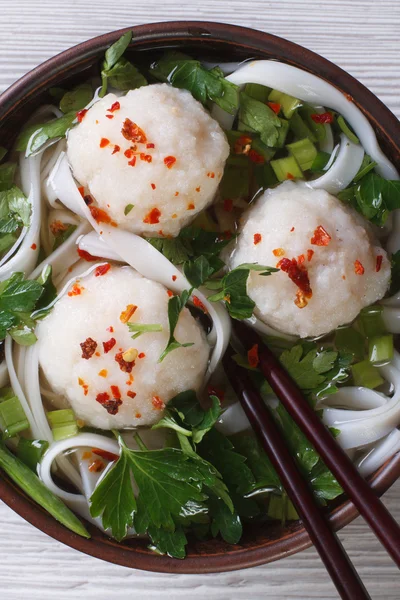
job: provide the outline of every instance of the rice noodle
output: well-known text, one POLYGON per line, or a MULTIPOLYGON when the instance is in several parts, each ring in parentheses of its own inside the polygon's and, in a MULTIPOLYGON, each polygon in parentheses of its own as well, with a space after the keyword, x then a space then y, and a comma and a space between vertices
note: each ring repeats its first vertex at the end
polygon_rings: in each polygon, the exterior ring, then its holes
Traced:
POLYGON ((362 475, 366 477, 370 475, 374 472, 391 457, 395 454, 400 451, 400 432, 397 428, 379 442, 373 449, 368 451, 358 462, 357 466, 362 475))

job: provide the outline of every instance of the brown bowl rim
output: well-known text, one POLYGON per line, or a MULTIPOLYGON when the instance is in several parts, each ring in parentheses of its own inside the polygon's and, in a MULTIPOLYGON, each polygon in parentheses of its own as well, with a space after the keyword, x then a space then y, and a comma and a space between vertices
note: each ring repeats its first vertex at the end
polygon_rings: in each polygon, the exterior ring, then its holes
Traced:
MULTIPOLYGON (((156 42, 174 43, 181 42, 218 42, 248 50, 250 56, 255 52, 260 52, 311 72, 332 83, 352 99, 366 115, 375 129, 379 130, 381 143, 391 147, 393 160, 400 165, 400 123, 392 112, 369 90, 349 74, 326 59, 309 50, 282 38, 252 29, 223 23, 196 21, 175 21, 141 25, 122 29, 98 36, 75 46, 51 58, 26 74, 0 95, 0 122, 40 89, 48 87, 63 74, 68 74, 95 58, 126 31, 132 30, 135 34, 130 48, 146 47, 156 42)), ((151 553, 143 547, 133 548, 119 544, 101 535, 91 539, 84 539, 63 527, 29 498, 7 477, 1 477, 0 482, 0 499, 32 525, 60 542, 89 555, 120 565, 155 572, 189 574, 228 571, 260 565, 289 556, 310 546, 311 542, 305 529, 299 523, 282 538, 249 547, 218 545, 216 552, 202 555, 193 553, 182 561, 151 553)), ((371 485, 378 495, 383 494, 400 476, 400 454, 396 454, 371 477, 371 485)), ((329 521, 335 530, 341 529, 359 515, 353 504, 346 500, 329 514, 329 521)))

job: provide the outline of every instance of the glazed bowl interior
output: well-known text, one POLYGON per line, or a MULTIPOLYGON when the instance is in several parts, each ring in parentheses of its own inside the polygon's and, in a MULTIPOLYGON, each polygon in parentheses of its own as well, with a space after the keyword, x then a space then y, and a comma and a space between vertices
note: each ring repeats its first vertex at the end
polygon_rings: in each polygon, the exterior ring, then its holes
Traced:
MULTIPOLYGON (((275 59, 289 63, 317 75, 333 84, 356 103, 371 122, 383 151, 396 166, 400 168, 400 124, 392 113, 365 87, 339 68, 316 54, 280 38, 252 30, 218 23, 177 22, 154 24, 125 29, 104 35, 79 45, 53 58, 26 75, 0 96, 0 138, 3 145, 10 147, 24 122, 38 106, 52 101, 48 91, 53 86, 70 87, 100 73, 100 63, 106 48, 128 30, 133 29, 134 37, 127 55, 137 66, 147 61, 167 49, 179 49, 190 55, 217 63, 239 61, 251 58, 275 59)), ((5 476, 0 481, 0 498, 30 523, 61 542, 93 556, 125 566, 160 572, 195 573, 226 571, 263 564, 292 554, 309 546, 310 542, 301 522, 291 522, 282 527, 279 523, 246 524, 240 544, 232 546, 219 539, 205 541, 189 540, 187 559, 182 561, 155 554, 147 549, 147 540, 128 540, 120 544, 108 538, 93 526, 87 525, 92 537, 88 540, 81 538, 63 527, 27 497, 5 476)), ((400 454, 386 463, 370 480, 379 495, 387 490, 400 475, 400 454)), ((338 530, 349 523, 357 514, 352 504, 342 496, 327 509, 333 527, 338 530)))

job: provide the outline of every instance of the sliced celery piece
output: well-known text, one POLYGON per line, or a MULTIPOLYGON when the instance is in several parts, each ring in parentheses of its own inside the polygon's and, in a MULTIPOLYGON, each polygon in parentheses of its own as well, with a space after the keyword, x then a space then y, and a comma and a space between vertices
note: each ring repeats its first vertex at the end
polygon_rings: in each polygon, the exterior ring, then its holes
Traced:
POLYGON ((12 437, 24 430, 29 429, 30 425, 19 400, 16 396, 11 397, 0 402, 0 429, 3 433, 3 438, 7 439, 12 437))
POLYGON ((374 364, 382 364, 391 361, 394 353, 393 334, 387 334, 383 336, 377 336, 369 338, 369 361, 374 364))
POLYGON ((41 460, 49 445, 47 441, 39 440, 32 440, 25 438, 21 437, 19 440, 16 453, 17 457, 29 467, 33 471, 36 473, 37 469, 37 465, 41 462, 41 460))
POLYGON ((359 324, 361 332, 368 338, 385 334, 387 331, 384 324, 382 316, 383 307, 378 305, 372 305, 372 306, 362 309, 358 318, 357 323, 359 324))
POLYGON ((264 163, 266 164, 256 166, 255 171, 256 180, 258 185, 265 189, 267 188, 274 187, 278 182, 278 180, 273 169, 269 163, 264 163))
POLYGON ((307 137, 303 139, 286 145, 288 151, 297 161, 300 167, 304 171, 310 169, 317 155, 317 150, 315 146, 307 137))
POLYGON ((284 508, 285 510, 285 504, 282 496, 274 494, 270 494, 269 500, 267 514, 270 518, 277 520, 283 520, 285 517, 284 508))
POLYGON ((296 139, 302 139, 307 137, 313 142, 317 142, 317 138, 316 136, 303 119, 298 112, 295 112, 289 121, 290 129, 293 133, 296 139))
POLYGON ((365 339, 363 335, 351 327, 343 327, 336 330, 335 337, 335 348, 339 351, 352 354, 356 360, 362 360, 366 354, 365 347, 365 339))
POLYGON ((290 156, 271 161, 271 165, 278 180, 282 182, 288 179, 304 178, 303 174, 296 160, 293 156, 290 156))
MULTIPOLYGON (((254 138, 251 147, 254 150, 259 154, 261 154, 267 162, 271 160, 275 154, 276 150, 267 146, 258 138, 254 138)), ((282 127, 279 131, 279 136, 281 133, 282 127)))
POLYGON ((220 192, 222 199, 228 198, 233 199, 233 198, 248 197, 249 193, 250 179, 250 168, 248 156, 240 155, 242 156, 229 157, 225 167, 224 174, 220 186, 220 192))
POLYGON ((354 385, 358 386, 362 386, 368 388, 373 389, 379 386, 384 383, 384 381, 376 367, 373 366, 368 360, 364 360, 351 366, 352 375, 353 377, 354 385))
POLYGON ((299 111, 301 116, 309 127, 316 137, 318 142, 320 143, 324 141, 326 136, 326 132, 324 124, 317 123, 313 120, 311 115, 317 114, 315 108, 309 105, 304 105, 299 111))
POLYGON ((285 119, 280 118, 281 126, 278 131, 278 138, 276 142, 275 141, 275 146, 276 148, 280 148, 284 147, 284 146, 289 129, 289 123, 290 122, 285 119))
POLYGON ((302 101, 292 96, 276 90, 272 90, 268 98, 269 101, 274 102, 280 104, 284 115, 286 119, 290 119, 297 109, 302 106, 302 101))
POLYGON ((329 153, 322 151, 318 151, 316 156, 311 166, 311 171, 315 172, 319 172, 322 171, 327 164, 330 159, 331 155, 329 153))
POLYGON ((244 92, 249 96, 257 100, 265 103, 268 101, 268 97, 271 91, 271 88, 258 84, 252 83, 248 83, 245 87, 244 92))
POLYGON ((48 420, 52 429, 54 440, 57 441, 76 435, 78 432, 78 428, 76 419, 74 414, 71 409, 64 409, 48 412, 47 415, 48 420))
POLYGON ((340 128, 345 135, 355 144, 359 144, 359 140, 358 138, 347 123, 341 114, 337 119, 337 123, 340 128))

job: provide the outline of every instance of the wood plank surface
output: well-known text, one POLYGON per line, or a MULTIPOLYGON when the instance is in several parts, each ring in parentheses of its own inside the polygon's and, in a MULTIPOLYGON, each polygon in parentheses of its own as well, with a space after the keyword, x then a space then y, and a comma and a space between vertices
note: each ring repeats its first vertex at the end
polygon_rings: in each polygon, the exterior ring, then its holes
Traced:
MULTIPOLYGON (((142 23, 183 19, 221 21, 257 28, 286 38, 310 48, 336 63, 362 81, 400 118, 400 0, 284 0, 267 2, 262 0, 188 0, 184 3, 178 0, 91 0, 65 0, 59 3, 48 0, 0 0, 0 92, 33 67, 57 53, 91 37, 118 28, 142 23)), ((245 600, 250 599, 292 600, 327 599, 337 598, 336 591, 328 579, 320 559, 313 549, 269 565, 225 574, 200 575, 170 575, 145 573, 105 563, 74 551, 49 538, 29 525, 0 502, 0 597, 9 600, 107 600, 116 598, 169 599, 245 600)), ((375 600, 400 600, 400 579, 399 572, 364 523, 359 518, 339 535, 375 600)), ((385 501, 396 518, 400 521, 400 481, 385 495, 385 501)))

